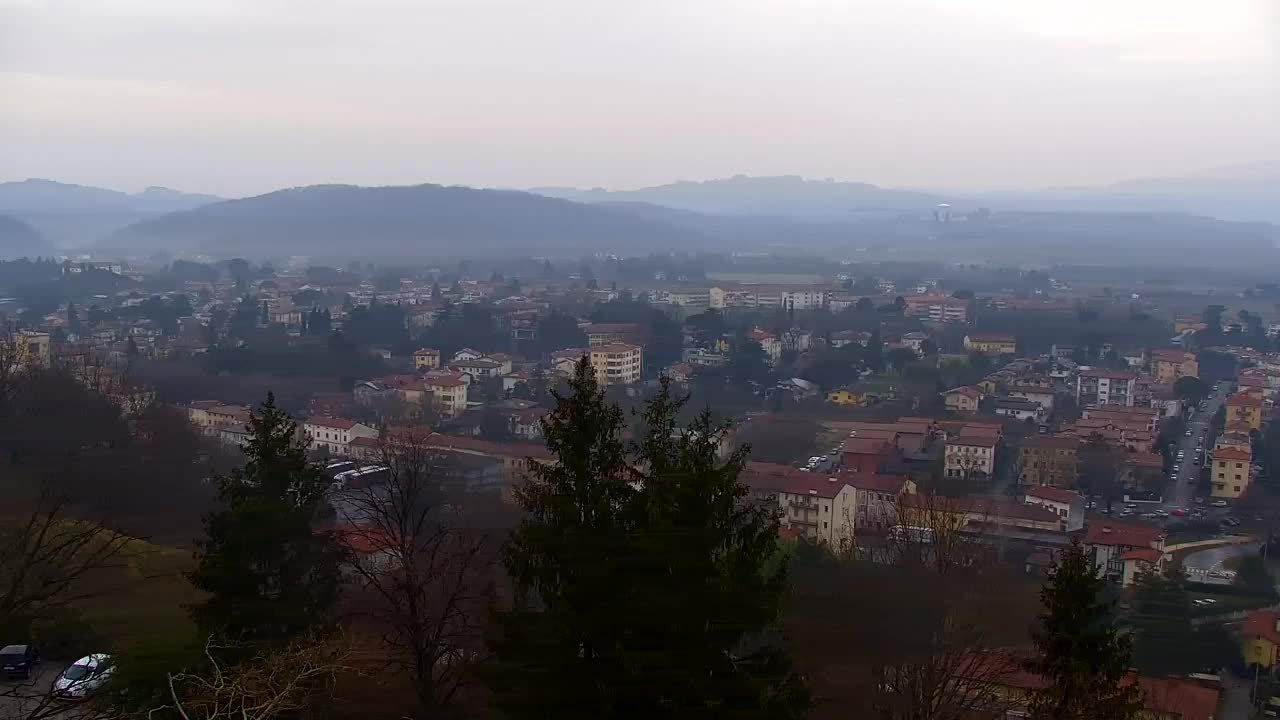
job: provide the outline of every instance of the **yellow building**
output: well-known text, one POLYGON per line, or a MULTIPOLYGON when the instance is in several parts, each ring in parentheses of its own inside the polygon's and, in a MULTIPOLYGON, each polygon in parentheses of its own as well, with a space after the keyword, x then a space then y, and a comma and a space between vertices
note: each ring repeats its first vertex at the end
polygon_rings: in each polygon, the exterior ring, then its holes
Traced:
POLYGON ((51 362, 51 337, 49 333, 24 330, 5 338, 0 337, 0 342, 10 346, 11 350, 11 362, 20 367, 48 367, 51 362))
POLYGON ((977 351, 993 354, 1016 354, 1016 340, 1013 336, 1003 335, 976 335, 966 335, 963 342, 965 350, 970 352, 977 351))
POLYGON ((1228 427, 1238 424, 1253 429, 1261 429, 1264 404, 1263 398, 1255 394, 1246 392, 1239 392, 1227 398, 1225 423, 1228 427))
POLYGON ((640 382, 642 369, 642 347, 623 343, 611 343, 590 348, 590 361, 598 383, 602 385, 629 384, 640 382))
POLYGON ((440 351, 429 348, 421 348, 413 353, 414 367, 418 370, 439 368, 440 364, 440 351))
POLYGON ((1163 384, 1172 383, 1181 377, 1198 376, 1198 363, 1195 354, 1177 350, 1157 350, 1152 353, 1152 370, 1159 383, 1163 384))
POLYGON ((827 394, 826 399, 828 402, 839 405, 852 406, 860 405, 862 401, 862 395, 847 388, 842 388, 831 391, 827 394))
POLYGON ((1257 665, 1266 670, 1270 670, 1277 665, 1277 651, 1280 647, 1280 612, 1274 610, 1264 609, 1249 613, 1241 633, 1242 653, 1247 665, 1257 665))
POLYGON ((1215 450, 1212 455, 1211 478, 1212 496, 1222 498, 1238 498, 1247 490, 1250 478, 1251 453, 1245 450, 1229 447, 1219 450, 1215 450))

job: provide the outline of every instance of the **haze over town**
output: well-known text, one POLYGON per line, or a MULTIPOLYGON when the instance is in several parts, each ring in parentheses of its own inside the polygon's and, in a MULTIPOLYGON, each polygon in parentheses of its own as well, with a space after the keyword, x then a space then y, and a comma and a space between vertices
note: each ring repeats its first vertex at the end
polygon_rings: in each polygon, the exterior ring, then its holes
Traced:
POLYGON ((1263 0, 1037 0, 700 0, 681 2, 318 0, 0 0, 0 720, 692 720, 1251 720, 1280 715, 1280 362, 1280 3, 1263 0))

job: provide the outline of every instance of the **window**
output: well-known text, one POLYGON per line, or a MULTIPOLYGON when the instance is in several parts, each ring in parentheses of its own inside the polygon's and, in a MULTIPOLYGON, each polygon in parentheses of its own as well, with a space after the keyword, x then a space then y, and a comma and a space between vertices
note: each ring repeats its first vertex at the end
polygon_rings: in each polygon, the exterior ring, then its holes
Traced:
POLYGON ((1235 468, 1238 469, 1242 468, 1242 464, 1240 463, 1235 463, 1235 468))
POLYGON ((1221 479, 1225 479, 1225 474, 1223 473, 1218 473, 1218 478, 1221 479))
POLYGON ((1238 485, 1233 487, 1234 492, 1239 493, 1241 488, 1238 485))
POLYGON ((828 512, 829 510, 829 506, 825 505, 823 505, 823 512, 828 512))
POLYGON ((823 522, 823 529, 827 529, 828 528, 828 524, 827 522, 823 522))

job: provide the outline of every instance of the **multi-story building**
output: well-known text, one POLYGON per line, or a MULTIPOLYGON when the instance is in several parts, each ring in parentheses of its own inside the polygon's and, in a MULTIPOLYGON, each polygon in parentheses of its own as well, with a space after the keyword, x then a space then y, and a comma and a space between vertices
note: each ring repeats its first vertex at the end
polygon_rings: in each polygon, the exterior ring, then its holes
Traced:
POLYGON ((785 310, 813 310, 825 308, 829 292, 825 289, 814 287, 806 287, 783 291, 781 301, 785 310))
POLYGON ((1060 518, 1060 529, 1071 533, 1084 527, 1086 506, 1084 497, 1075 491, 1049 486, 1033 486, 1024 493, 1024 504, 1045 508, 1060 518))
POLYGON ((1239 392, 1230 396, 1226 402, 1226 416, 1225 420, 1228 427, 1235 426, 1246 427, 1252 429, 1261 429, 1263 415, 1264 401, 1260 395, 1250 392, 1239 392))
POLYGON ((303 432, 308 442, 308 446, 313 449, 322 448, 336 455, 349 455, 349 443, 356 437, 378 438, 378 430, 348 418, 322 417, 312 417, 303 422, 303 432))
POLYGON ((904 298, 905 303, 904 314, 925 321, 940 323, 962 323, 967 322, 969 318, 971 301, 952 297, 946 295, 926 294, 924 295, 911 295, 904 298))
POLYGON ((1026 439, 1021 448, 1020 455, 1021 474, 1019 480, 1021 484, 1035 486, 1049 486, 1061 488, 1076 488, 1078 479, 1079 463, 1078 451, 1080 443, 1078 438, 1043 435, 1035 435, 1026 439))
POLYGON ((1260 666, 1263 670, 1270 671, 1280 663, 1280 612, 1270 609, 1262 609, 1250 612, 1245 621, 1241 635, 1243 656, 1247 664, 1260 666))
POLYGON ((52 352, 52 345, 50 333, 27 330, 23 330, 6 337, 0 337, 0 342, 10 346, 9 361, 20 367, 50 367, 52 352))
POLYGON ((440 354, 439 350, 428 348, 421 348, 413 353, 414 368, 418 370, 428 370, 440 367, 440 354))
POLYGON ((1198 362, 1195 354, 1179 350, 1157 350, 1152 352, 1151 362, 1152 372, 1160 383, 1171 383, 1180 377, 1191 376, 1199 376, 1198 362))
POLYGON ((469 383, 461 374, 442 373, 437 375, 428 375, 422 382, 422 387, 430 396, 430 401, 445 419, 456 418, 467 410, 467 398, 469 383))
POLYGON ((977 412, 982 398, 982 393, 979 389, 972 386, 961 386, 947 391, 943 393, 945 407, 949 410, 962 413, 970 413, 977 412))
POLYGON ((964 336, 963 345, 966 351, 972 352, 977 351, 994 354, 1016 354, 1016 340, 1013 336, 993 334, 972 334, 964 336))
POLYGON ((1165 538, 1164 532, 1158 528, 1150 526, 1124 523, 1108 520, 1092 520, 1087 524, 1084 545, 1086 553, 1092 558, 1098 575, 1124 586, 1131 586, 1139 573, 1147 569, 1158 570, 1163 561, 1165 538))
POLYGON ((1247 489, 1250 481, 1251 451, 1236 447, 1228 447, 1212 451, 1211 479, 1211 496, 1222 498, 1239 498, 1247 489))
POLYGON ((994 435, 962 435, 946 441, 944 453, 944 464, 945 476, 949 478, 978 479, 991 478, 994 473, 998 440, 994 435))
POLYGON ((640 382, 642 371, 642 350, 640 346, 621 343, 614 343, 590 347, 590 361, 598 382, 602 385, 630 384, 640 382))
POLYGON ((777 336, 772 333, 756 327, 748 336, 750 340, 759 343, 765 354, 768 357, 770 364, 776 364, 779 360, 781 356, 783 348, 782 342, 777 336))
POLYGON ((1111 404, 1129 406, 1134 405, 1136 374, 1130 371, 1098 368, 1091 368, 1080 372, 1077 378, 1076 401, 1079 406, 1111 404))
POLYGON ((590 347, 594 347, 616 343, 643 344, 646 331, 645 326, 635 323, 591 323, 581 327, 587 338, 590 347))

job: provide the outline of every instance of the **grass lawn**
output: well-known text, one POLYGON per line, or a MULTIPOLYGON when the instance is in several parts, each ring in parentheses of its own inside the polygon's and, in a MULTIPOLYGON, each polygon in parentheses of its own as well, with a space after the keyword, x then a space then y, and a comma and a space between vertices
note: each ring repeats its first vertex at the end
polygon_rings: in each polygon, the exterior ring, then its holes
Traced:
POLYGON ((183 606, 198 599, 199 595, 183 575, 195 565, 190 550, 136 541, 129 547, 129 557, 118 566, 102 570, 85 580, 93 595, 79 604, 85 620, 106 646, 116 648, 139 644, 158 644, 189 637, 193 628, 183 606))

